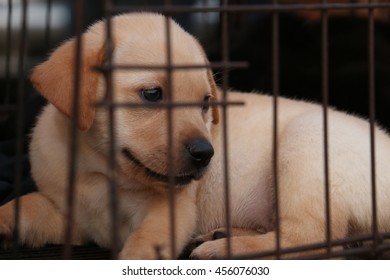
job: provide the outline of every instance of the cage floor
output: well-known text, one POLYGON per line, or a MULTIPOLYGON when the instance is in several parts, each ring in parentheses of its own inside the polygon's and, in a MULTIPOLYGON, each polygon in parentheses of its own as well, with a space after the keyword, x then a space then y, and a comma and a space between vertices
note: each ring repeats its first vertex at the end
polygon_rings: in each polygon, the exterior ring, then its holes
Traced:
MULTIPOLYGON (((0 260, 58 260, 63 259, 64 245, 48 245, 42 248, 33 248, 21 247, 16 249, 0 250, 0 260)), ((106 260, 111 259, 111 253, 109 250, 100 248, 96 245, 84 245, 82 246, 72 246, 72 254, 71 259, 78 260, 106 260)))

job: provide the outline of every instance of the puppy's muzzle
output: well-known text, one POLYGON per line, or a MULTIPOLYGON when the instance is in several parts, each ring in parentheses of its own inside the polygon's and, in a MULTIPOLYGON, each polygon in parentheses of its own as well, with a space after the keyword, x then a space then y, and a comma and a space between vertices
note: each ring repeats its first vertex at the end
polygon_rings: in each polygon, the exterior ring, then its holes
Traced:
POLYGON ((197 169, 201 169, 208 166, 207 165, 211 162, 210 161, 214 154, 214 150, 213 147, 207 140, 203 139, 195 139, 188 143, 186 147, 189 154, 192 165, 197 169))
MULTIPOLYGON (((185 160, 180 159, 181 163, 173 179, 176 185, 180 186, 189 184, 193 180, 199 180, 204 175, 211 160, 214 154, 213 146, 206 140, 201 138, 196 138, 187 143, 184 147, 184 156, 185 160)), ((124 147, 122 150, 122 154, 135 165, 144 170, 145 174, 149 177, 165 183, 171 182, 170 181, 168 174, 159 172, 158 170, 154 170, 148 167, 135 156, 129 148, 124 147)))

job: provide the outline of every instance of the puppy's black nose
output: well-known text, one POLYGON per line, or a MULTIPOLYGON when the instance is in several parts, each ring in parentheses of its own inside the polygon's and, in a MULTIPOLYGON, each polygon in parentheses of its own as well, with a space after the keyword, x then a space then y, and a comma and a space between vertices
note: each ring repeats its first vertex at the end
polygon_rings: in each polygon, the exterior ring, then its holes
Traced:
POLYGON ((187 149, 191 157, 192 163, 198 168, 206 167, 209 163, 211 159, 214 154, 214 151, 213 147, 207 140, 203 139, 194 139, 196 140, 192 140, 187 146, 187 149))

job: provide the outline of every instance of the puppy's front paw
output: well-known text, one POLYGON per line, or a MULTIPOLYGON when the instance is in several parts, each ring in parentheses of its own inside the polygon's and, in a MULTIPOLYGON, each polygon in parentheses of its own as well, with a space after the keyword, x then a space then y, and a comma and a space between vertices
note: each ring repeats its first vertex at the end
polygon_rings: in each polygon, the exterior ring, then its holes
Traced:
POLYGON ((14 236, 13 227, 12 223, 4 223, 4 221, 0 221, 0 248, 3 249, 7 249, 11 247, 14 243, 14 239, 13 238, 14 236))
POLYGON ((188 259, 195 248, 199 247, 199 246, 208 241, 219 239, 228 237, 227 236, 226 231, 224 228, 219 228, 221 229, 213 230, 206 234, 200 235, 190 241, 185 247, 181 253, 179 257, 179 259, 188 259))
POLYGON ((232 229, 231 233, 233 236, 228 239, 226 238, 227 236, 225 229, 221 228, 213 231, 205 235, 199 236, 196 240, 200 245, 193 250, 189 258, 198 259, 219 259, 230 258, 232 257, 255 252, 260 249, 263 250, 262 242, 257 240, 260 236, 257 231, 253 230, 241 229, 232 229), (228 245, 230 248, 230 257, 228 254, 228 245))
POLYGON ((227 258, 227 238, 222 238, 224 239, 220 239, 212 241, 207 241, 202 244, 193 250, 190 256, 191 259, 220 259, 227 258))
POLYGON ((197 246, 190 255, 190 258, 195 259, 218 259, 227 257, 227 238, 226 240, 227 234, 225 228, 219 228, 208 233, 197 237, 193 241, 197 246))
POLYGON ((2 213, 1 209, 0 212, 0 248, 8 248, 12 245, 13 237, 13 233, 14 229, 13 220, 12 216, 11 216, 6 213, 2 213))

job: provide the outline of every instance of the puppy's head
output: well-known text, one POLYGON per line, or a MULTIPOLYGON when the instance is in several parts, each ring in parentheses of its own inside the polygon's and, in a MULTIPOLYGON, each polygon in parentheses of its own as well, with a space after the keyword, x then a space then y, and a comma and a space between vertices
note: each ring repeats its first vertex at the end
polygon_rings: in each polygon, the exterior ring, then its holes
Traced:
MULTIPOLYGON (((112 58, 114 64, 127 64, 141 68, 117 69, 112 73, 113 97, 115 102, 133 104, 129 108, 123 107, 115 109, 115 125, 117 152, 117 158, 122 171, 133 179, 148 185, 166 185, 170 177, 178 185, 185 185, 196 179, 202 177, 214 153, 211 143, 211 132, 213 125, 218 123, 219 116, 217 106, 210 106, 210 101, 216 101, 217 89, 210 70, 204 67, 192 68, 174 68, 170 70, 153 66, 167 66, 169 49, 171 65, 207 65, 208 61, 199 43, 175 23, 169 19, 170 40, 168 49, 166 23, 166 18, 160 15, 146 13, 115 16, 112 20, 113 49, 112 58), (169 111, 170 102, 181 104, 169 111)), ((90 145, 100 152, 105 153, 109 141, 107 108, 95 108, 94 103, 105 96, 105 80, 92 67, 105 64, 105 22, 99 22, 94 25, 82 36, 81 59, 79 82, 79 116, 77 122, 79 128, 95 142, 90 145)), ((71 39, 54 51, 48 60, 34 69, 31 79, 38 91, 61 112, 71 119, 74 94, 76 40, 71 39)))

